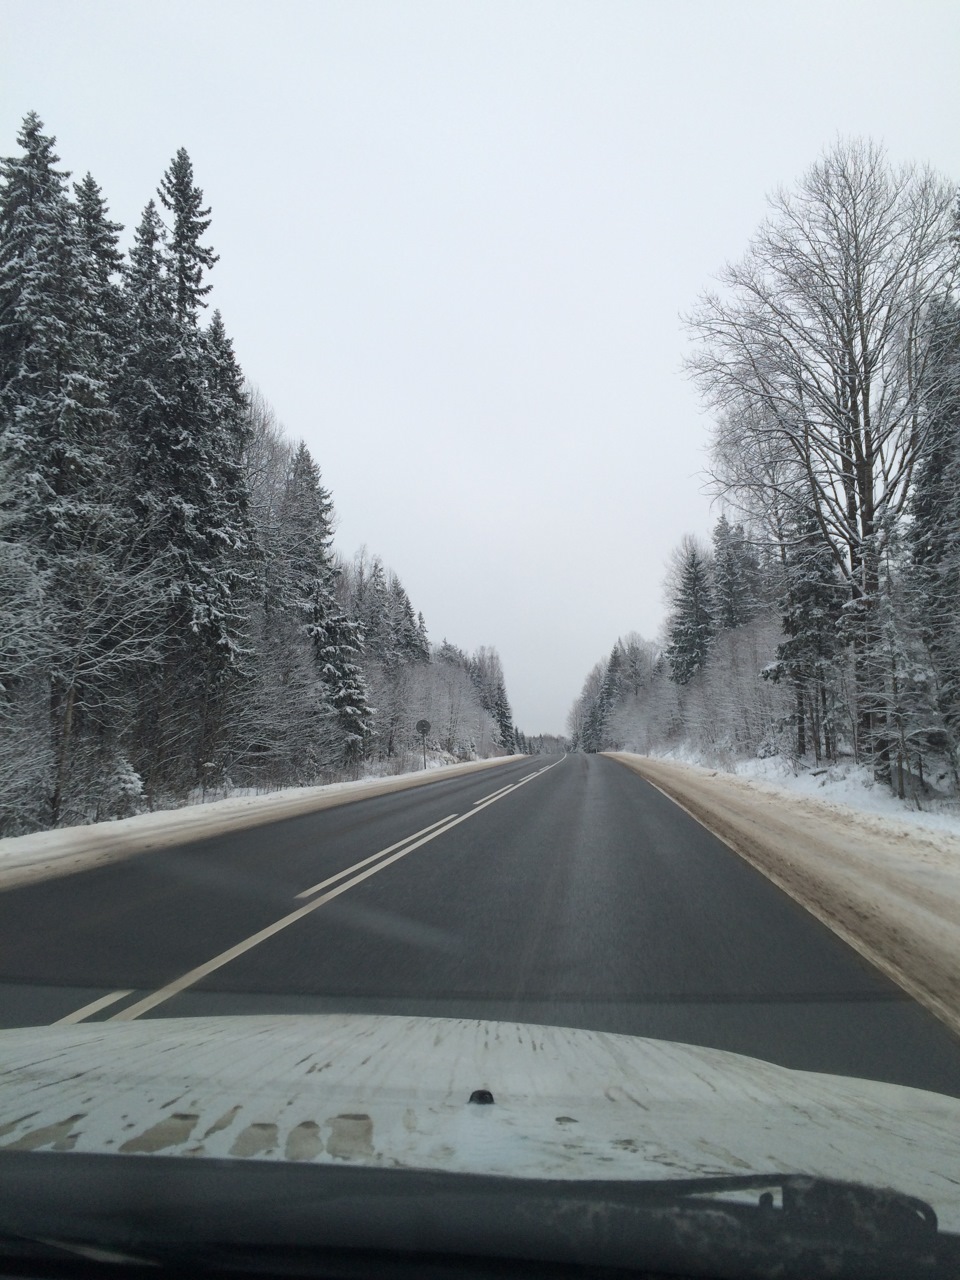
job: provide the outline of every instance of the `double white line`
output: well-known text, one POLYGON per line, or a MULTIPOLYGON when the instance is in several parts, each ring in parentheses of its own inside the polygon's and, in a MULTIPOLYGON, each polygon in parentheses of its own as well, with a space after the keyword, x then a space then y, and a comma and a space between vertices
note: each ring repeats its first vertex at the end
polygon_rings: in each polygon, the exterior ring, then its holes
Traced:
MULTIPOLYGON (((297 895, 298 899, 313 898, 309 902, 208 961, 182 975, 170 983, 113 1015, 109 1020, 124 1021, 133 1020, 148 1012, 320 907, 341 894, 448 831, 562 762, 564 758, 528 775, 515 784, 510 784, 474 803, 470 811, 462 815, 452 814, 310 887, 297 895)), ((90 1016, 94 1009, 89 1006, 67 1017, 72 1021, 82 1020, 79 1015, 90 1016)))

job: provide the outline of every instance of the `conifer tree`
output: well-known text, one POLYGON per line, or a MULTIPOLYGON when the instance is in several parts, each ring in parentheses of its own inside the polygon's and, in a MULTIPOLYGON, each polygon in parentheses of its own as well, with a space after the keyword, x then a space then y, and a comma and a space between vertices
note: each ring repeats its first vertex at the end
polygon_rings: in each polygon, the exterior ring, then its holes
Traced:
POLYGON ((925 427, 912 497, 909 536, 913 574, 912 595, 920 629, 935 673, 937 706, 945 727, 955 770, 960 769, 960 307, 952 302, 944 306, 934 342, 935 354, 923 393, 925 427))
POLYGON ((335 569, 331 551, 333 508, 329 491, 322 485, 319 468, 313 459, 302 441, 293 461, 282 511, 283 538, 288 569, 284 603, 298 615, 302 632, 309 640, 318 678, 315 732, 322 735, 324 717, 331 713, 335 720, 333 752, 347 763, 362 759, 371 724, 365 686, 359 661, 364 643, 360 628, 341 610, 335 596, 335 569))
POLYGON ((681 549, 676 586, 672 600, 673 608, 666 654, 671 668, 672 678, 677 685, 687 684, 706 664, 715 631, 714 609, 711 590, 709 566, 704 554, 692 539, 687 539, 681 549))
POLYGON ((805 512, 792 533, 785 572, 786 586, 782 601, 784 641, 777 646, 776 660, 761 673, 767 678, 789 680, 794 690, 796 755, 801 759, 812 744, 816 760, 834 758, 837 750, 836 663, 842 648, 839 630, 845 595, 830 548, 823 539, 813 511, 805 512))
POLYGON ((0 445, 11 467, 11 480, 21 495, 24 536, 37 539, 50 555, 76 537, 77 522, 90 519, 89 497, 106 467, 99 448, 109 423, 108 392, 96 362, 97 332, 88 259, 82 249, 75 210, 67 195, 67 174, 56 168, 55 139, 44 134, 41 121, 32 113, 26 117, 18 139, 25 155, 4 160, 0 166, 0 445))
MULTIPOLYGON (((48 822, 60 822, 69 798, 92 788, 91 776, 75 779, 82 735, 99 739, 101 757, 108 751, 106 730, 119 673, 144 655, 149 645, 138 625, 142 620, 124 558, 122 497, 115 480, 118 458, 109 380, 116 336, 103 303, 111 266, 91 248, 81 215, 68 197, 67 175, 58 169, 53 142, 34 113, 26 117, 18 139, 25 154, 3 161, 0 191, 0 449, 10 488, 11 530, 31 551, 42 578, 49 635, 49 729, 51 750, 48 822)), ((83 217, 95 219, 86 185, 83 217)))
POLYGON ((730 630, 745 624, 756 613, 759 566, 747 546, 743 525, 731 526, 725 515, 721 515, 713 531, 713 557, 712 590, 715 623, 718 628, 730 630))
MULTIPOLYGON (((128 318, 118 401, 130 448, 133 502, 141 527, 149 532, 149 546, 141 546, 137 556, 161 554, 167 562, 165 656, 141 709, 142 739, 160 783, 181 787, 223 774, 227 767, 224 691, 241 670, 244 649, 240 562, 247 545, 245 476, 240 465, 243 437, 241 375, 218 316, 206 334, 197 327, 197 308, 205 291, 199 272, 206 252, 189 255, 190 216, 175 218, 174 243, 169 240, 153 201, 149 202, 136 234, 124 287, 128 318)), ((176 212, 182 191, 167 175, 164 186, 176 212)))
POLYGON ((505 750, 513 752, 515 746, 515 739, 512 712, 507 694, 504 680, 501 672, 497 681, 494 695, 493 712, 498 730, 500 744, 505 750))
POLYGON ((368 705, 366 685, 360 663, 363 648, 362 633, 358 625, 338 609, 328 592, 326 598, 319 598, 316 619, 307 629, 315 648, 316 658, 325 689, 325 693, 336 719, 339 759, 346 764, 354 764, 363 759, 372 729, 372 712, 368 705))
POLYGON ((192 163, 185 149, 180 147, 163 177, 158 193, 163 207, 173 215, 173 223, 166 244, 177 319, 182 323, 196 324, 199 310, 207 305, 204 300, 213 287, 204 281, 204 272, 212 268, 219 258, 211 248, 200 243, 211 223, 210 208, 203 208, 203 192, 195 183, 192 163))
POLYGON ((419 661, 430 662, 431 655, 430 646, 426 624, 422 611, 418 611, 417 616, 417 648, 419 661))
POLYGON ((120 281, 124 268, 124 260, 119 248, 119 235, 123 227, 109 219, 107 202, 92 175, 88 173, 81 182, 74 184, 75 201, 79 247, 86 260, 85 273, 89 283, 91 305, 95 315, 94 340, 96 354, 102 368, 109 379, 111 392, 116 378, 122 340, 123 302, 120 281))

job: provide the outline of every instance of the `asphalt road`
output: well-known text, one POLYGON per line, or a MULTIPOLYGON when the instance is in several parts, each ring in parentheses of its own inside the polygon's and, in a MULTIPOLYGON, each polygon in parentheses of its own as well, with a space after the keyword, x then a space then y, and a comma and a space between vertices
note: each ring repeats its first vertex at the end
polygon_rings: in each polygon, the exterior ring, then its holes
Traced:
POLYGON ((960 1096, 960 1042, 920 1006, 653 787, 613 760, 579 755, 516 761, 502 767, 129 859, 111 866, 0 892, 0 1026, 37 1025, 64 1019, 98 1020, 219 1014, 347 1011, 477 1017, 549 1023, 663 1038, 727 1049, 798 1068, 892 1081, 960 1096))

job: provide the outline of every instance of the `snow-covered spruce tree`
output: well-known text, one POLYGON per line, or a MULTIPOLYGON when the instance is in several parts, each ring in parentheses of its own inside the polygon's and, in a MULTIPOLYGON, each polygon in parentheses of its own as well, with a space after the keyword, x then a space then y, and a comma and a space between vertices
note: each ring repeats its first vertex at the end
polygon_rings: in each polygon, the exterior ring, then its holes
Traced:
POLYGON ((431 659, 431 650, 426 623, 422 611, 418 611, 417 615, 416 642, 416 651, 419 660, 429 662, 431 659))
POLYGON ((892 788, 900 799, 911 798, 919 809, 927 772, 947 779, 952 761, 944 748, 950 738, 938 705, 938 688, 922 633, 911 605, 912 590, 909 556, 899 538, 890 540, 883 567, 885 581, 881 601, 880 626, 880 651, 875 667, 885 678, 880 698, 887 711, 881 745, 892 788), (924 765, 924 755, 935 757, 924 765))
POLYGON ((950 756, 955 777, 960 781, 960 309, 954 301, 945 305, 934 336, 934 351, 923 392, 924 428, 911 503, 912 522, 909 529, 913 610, 930 657, 942 727, 931 726, 929 746, 950 756))
POLYGON ((712 591, 716 626, 722 629, 733 629, 746 623, 755 615, 759 607, 760 581, 760 568, 756 556, 748 544, 743 525, 731 526, 725 515, 721 515, 714 528, 712 537, 713 547, 712 591))
POLYGON ((107 389, 95 364, 98 336, 89 257, 84 251, 75 209, 68 198, 67 174, 56 168, 55 140, 45 134, 36 114, 29 114, 17 139, 25 154, 0 162, 0 426, 3 452, 18 499, 21 532, 47 560, 73 541, 76 524, 86 525, 91 515, 88 497, 105 469, 101 446, 110 422, 107 389))
POLYGON ((390 601, 389 608, 390 620, 397 652, 402 662, 430 662, 429 645, 426 641, 422 612, 418 618, 400 579, 395 575, 391 575, 388 586, 390 601))
POLYGON ((497 744, 505 750, 512 751, 514 741, 512 713, 507 695, 504 675, 500 658, 496 649, 490 646, 481 646, 469 660, 468 669, 478 693, 481 706, 493 719, 496 726, 497 744))
POLYGON ((205 762, 220 760, 225 770, 238 753, 231 729, 252 677, 246 602, 255 584, 254 562, 257 552, 250 513, 244 458, 247 445, 248 421, 243 375, 218 309, 200 338, 200 366, 205 385, 206 438, 208 455, 214 467, 212 478, 218 500, 214 532, 220 546, 213 547, 217 588, 211 593, 207 606, 213 613, 209 634, 213 643, 207 660, 200 722, 202 737, 198 753, 205 762))
POLYGON ((149 556, 162 555, 167 562, 163 661, 141 686, 137 750, 149 766, 148 792, 183 789, 219 779, 229 767, 229 750, 224 734, 224 700, 241 667, 244 616, 239 565, 249 544, 245 479, 240 463, 243 444, 239 372, 219 320, 204 334, 197 320, 208 286, 202 284, 202 269, 213 256, 197 242, 208 224, 196 215, 203 196, 187 179, 181 152, 160 187, 175 224, 170 238, 152 201, 148 205, 135 237, 124 285, 128 319, 119 404, 130 447, 133 502, 143 529, 149 530, 149 556))
POLYGON ((602 699, 607 664, 605 659, 596 663, 585 680, 579 696, 575 701, 568 716, 567 726, 570 736, 572 749, 576 751, 593 752, 598 751, 605 712, 597 707, 602 699))
POLYGON ((109 218, 109 209, 101 188, 88 172, 80 183, 73 184, 79 244, 87 260, 87 277, 90 300, 97 320, 90 338, 112 397, 114 393, 122 347, 124 301, 120 282, 124 268, 124 259, 119 247, 119 236, 123 227, 109 218))
POLYGON ((589 752, 617 749, 622 745, 617 737, 611 736, 611 723, 625 695, 626 663, 622 642, 618 639, 608 659, 602 664, 602 674, 598 688, 586 713, 582 734, 582 749, 589 752))
POLYGON ((13 533, 18 521, 9 465, 0 456, 0 835, 14 835, 40 828, 49 821, 49 786, 52 754, 49 727, 49 675, 53 634, 45 584, 33 547, 13 533))
POLYGON ((765 678, 789 681, 794 696, 795 751, 801 760, 811 746, 816 760, 836 758, 843 713, 837 698, 837 663, 841 660, 843 647, 839 629, 845 594, 833 554, 824 540, 812 511, 790 532, 785 573, 786 588, 781 603, 784 639, 776 650, 776 661, 763 668, 765 678))
POLYGON ((673 681, 680 686, 686 684, 705 667, 715 632, 714 606, 712 597, 710 565, 706 555, 693 538, 686 536, 677 554, 675 582, 671 600, 672 610, 669 626, 669 641, 666 651, 673 681))
MULTIPOLYGON (((314 622, 308 629, 328 701, 336 720, 338 761, 346 765, 357 765, 364 757, 373 726, 372 712, 367 702, 367 691, 360 660, 363 649, 362 633, 358 624, 337 608, 329 590, 322 604, 327 607, 321 620, 314 622)), ((318 609, 318 617, 324 610, 318 609)))
POLYGON ((205 281, 205 275, 219 259, 211 247, 200 244, 211 223, 210 208, 203 208, 203 193, 195 184, 192 163, 185 149, 180 147, 161 181, 158 193, 162 205, 172 216, 172 225, 166 245, 166 251, 176 317, 182 324, 195 325, 200 308, 207 306, 204 300, 213 286, 205 281))
MULTIPOLYGON (((171 281, 164 268, 163 245, 165 232, 154 201, 149 201, 135 233, 124 282, 125 332, 117 394, 118 411, 127 446, 131 506, 142 534, 135 548, 135 562, 141 567, 151 563, 162 564, 163 584, 156 600, 158 637, 162 637, 162 661, 138 673, 133 751, 134 763, 145 779, 150 804, 168 794, 181 794, 197 780, 197 743, 193 715, 200 676, 196 656, 187 653, 193 619, 189 594, 201 577, 197 553, 202 538, 195 526, 197 480, 193 478, 202 457, 199 413, 190 411, 187 388, 180 385, 178 375, 190 357, 180 349, 171 281)), ((195 356, 189 384, 197 400, 200 378, 197 345, 191 340, 187 349, 195 356)))
POLYGON ((25 154, 3 162, 0 195, 0 443, 11 489, 12 534, 30 549, 42 578, 48 634, 48 687, 51 752, 46 823, 85 819, 87 802, 96 805, 97 774, 109 777, 118 734, 123 676, 150 654, 151 639, 140 602, 144 585, 127 560, 125 493, 117 477, 122 468, 110 378, 116 366, 117 312, 114 281, 116 231, 91 180, 81 185, 81 206, 72 203, 50 139, 35 115, 29 115, 18 138, 25 154))
POLYGON ((503 677, 502 671, 496 687, 493 712, 498 730, 499 745, 506 751, 512 753, 515 748, 515 735, 511 709, 503 677))
POLYGON ((315 721, 309 737, 316 768, 333 763, 353 763, 362 758, 371 726, 365 685, 359 662, 363 644, 361 628, 344 614, 336 597, 336 568, 332 557, 333 505, 329 492, 321 483, 320 470, 302 441, 292 463, 281 511, 282 544, 285 576, 278 603, 287 614, 296 617, 301 634, 307 638, 316 680, 311 704, 315 721))

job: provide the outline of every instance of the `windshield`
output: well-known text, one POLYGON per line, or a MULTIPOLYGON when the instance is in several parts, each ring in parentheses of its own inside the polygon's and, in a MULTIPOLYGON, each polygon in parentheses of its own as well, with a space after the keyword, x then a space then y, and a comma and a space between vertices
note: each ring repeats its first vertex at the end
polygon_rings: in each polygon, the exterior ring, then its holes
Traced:
POLYGON ((169 4, 160 15, 93 3, 0 0, 7 33, 0 50, 0 1188, 0 1257, 17 1266, 262 1264, 326 1258, 330 1268, 448 1260, 762 1274, 771 1269, 903 1274, 946 1267, 960 1233, 960 339, 955 77, 946 55, 960 18, 891 4, 880 18, 818 2, 802 15, 730 6, 423 4, 169 4))

